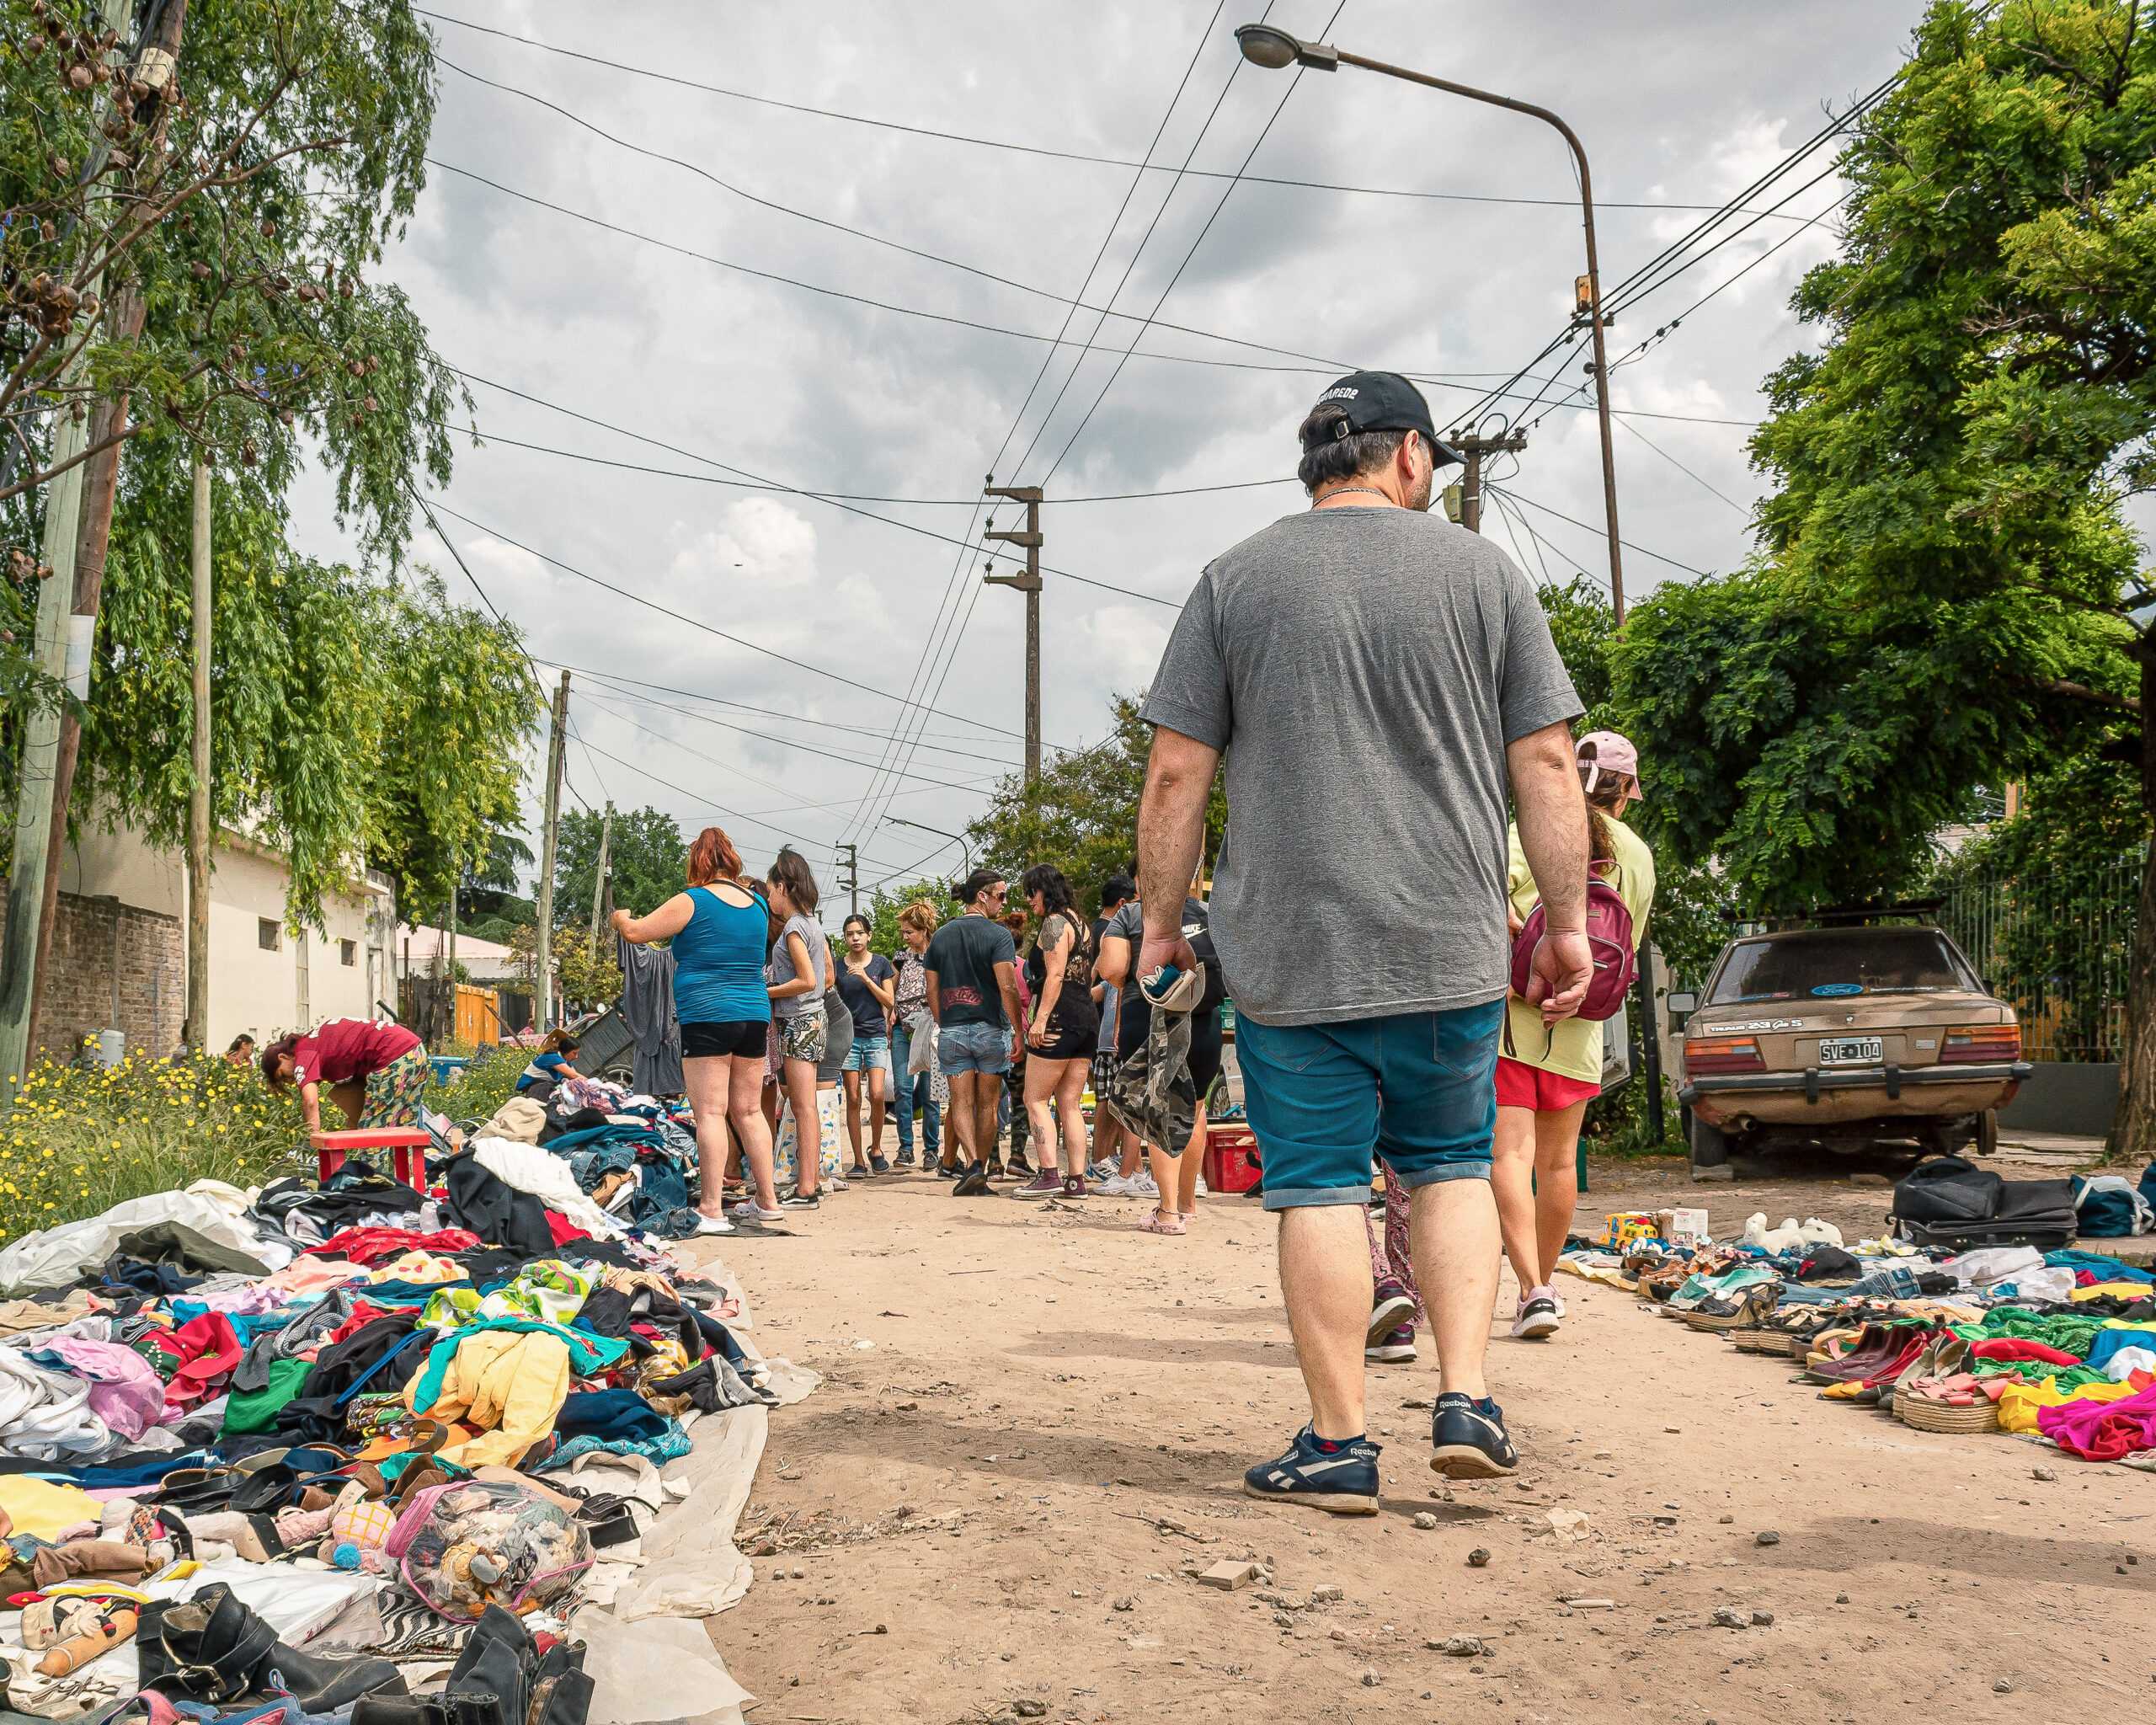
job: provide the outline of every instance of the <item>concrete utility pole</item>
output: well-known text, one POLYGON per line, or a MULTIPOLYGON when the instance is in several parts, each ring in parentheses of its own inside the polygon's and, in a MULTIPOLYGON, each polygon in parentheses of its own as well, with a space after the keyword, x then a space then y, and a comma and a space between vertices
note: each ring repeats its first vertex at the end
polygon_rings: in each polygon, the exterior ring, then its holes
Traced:
POLYGON ((850 914, 858 911, 858 881, 857 845, 852 843, 841 844, 837 848, 846 853, 844 861, 847 874, 841 883, 848 890, 850 896, 850 914))
MULTIPOLYGON (((62 717, 57 708, 33 711, 25 725, 5 924, 0 933, 0 1101, 12 1099, 30 1063, 39 937, 49 874, 56 862, 50 840, 62 717)), ((79 678, 86 691, 95 618, 91 616, 87 631, 72 613, 85 467, 79 462, 46 483, 40 562, 52 572, 40 584, 34 637, 34 656, 41 670, 72 687, 79 678)), ((54 411, 51 462, 55 467, 77 457, 88 442, 88 413, 78 420, 71 404, 54 411)), ((104 26, 125 40, 132 8, 127 0, 103 0, 104 26)), ((81 386, 86 366, 79 350, 59 380, 61 392, 71 393, 81 386)), ((103 277, 98 276, 88 286, 102 297, 103 277)), ((106 147, 99 145, 89 166, 102 163, 106 147)), ((125 56, 117 49, 108 57, 117 64, 125 56)))
MULTIPOLYGON (((1464 476, 1458 488, 1458 514, 1453 517, 1472 531, 1481 532, 1482 494, 1481 464, 1484 456, 1501 452, 1516 453, 1524 448, 1527 438, 1524 430, 1517 430, 1491 439, 1472 433, 1448 433, 1445 441, 1465 456, 1464 476)), ((1447 496, 1448 515, 1452 515, 1453 498, 1447 496)))
POLYGON ((188 860, 187 1012, 189 1045, 200 1052, 208 1048, 209 908, 211 834, 210 685, 212 644, 211 472, 206 459, 198 453, 193 466, 192 554, 193 714, 188 860))
POLYGON ((1039 569, 1039 552, 1043 541, 1038 515, 1043 492, 1040 487, 997 488, 990 473, 985 489, 987 494, 1026 504, 1027 525, 1023 531, 995 531, 991 522, 986 538, 1023 547, 1026 553, 1026 574, 1022 576, 984 575, 985 584, 1011 586, 1025 592, 1027 606, 1026 731, 1024 780, 1028 787, 1038 780, 1040 770, 1040 670, 1039 595, 1042 587, 1039 569))
POLYGON ((611 828, 614 813, 614 807, 610 799, 605 805, 595 882, 590 927, 593 941, 597 942, 602 927, 603 903, 606 896, 609 880, 611 828))
POLYGON ((565 735, 570 672, 563 670, 553 705, 544 801, 542 854, 537 898, 536 975, 535 980, 535 1012, 537 1028, 546 1031, 552 1005, 552 923, 558 848, 560 792, 565 752, 565 735))

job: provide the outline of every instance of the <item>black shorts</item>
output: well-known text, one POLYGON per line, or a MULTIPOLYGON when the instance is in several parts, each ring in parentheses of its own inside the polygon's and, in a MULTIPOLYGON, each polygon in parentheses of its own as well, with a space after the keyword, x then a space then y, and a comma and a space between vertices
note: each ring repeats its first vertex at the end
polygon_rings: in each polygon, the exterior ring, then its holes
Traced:
POLYGON ((768 1028, 768 1020, 683 1023, 679 1026, 683 1058, 754 1058, 760 1061, 766 1057, 768 1028))

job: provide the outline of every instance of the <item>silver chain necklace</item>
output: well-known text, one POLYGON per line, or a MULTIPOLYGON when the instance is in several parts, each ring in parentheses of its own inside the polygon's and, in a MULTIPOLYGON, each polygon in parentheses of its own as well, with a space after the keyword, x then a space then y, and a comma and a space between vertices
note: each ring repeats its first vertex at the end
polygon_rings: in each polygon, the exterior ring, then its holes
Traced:
MULTIPOLYGON (((1337 488, 1326 494, 1327 498, 1353 492, 1384 497, 1390 505, 1393 501, 1388 494, 1375 488, 1356 486, 1337 488)), ((1313 510, 1319 505, 1315 502, 1311 506, 1313 510)))

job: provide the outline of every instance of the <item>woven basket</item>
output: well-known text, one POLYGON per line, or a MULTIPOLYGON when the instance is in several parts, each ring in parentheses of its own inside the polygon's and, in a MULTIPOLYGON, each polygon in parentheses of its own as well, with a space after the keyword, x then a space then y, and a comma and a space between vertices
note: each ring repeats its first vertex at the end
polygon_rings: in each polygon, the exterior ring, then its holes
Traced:
POLYGON ((1894 1396, 1893 1412, 1904 1423, 1919 1429, 1945 1434, 1973 1434, 2000 1430, 1997 1406, 1987 1397, 1979 1397, 1972 1405, 1965 1407, 1899 1391, 1894 1396))

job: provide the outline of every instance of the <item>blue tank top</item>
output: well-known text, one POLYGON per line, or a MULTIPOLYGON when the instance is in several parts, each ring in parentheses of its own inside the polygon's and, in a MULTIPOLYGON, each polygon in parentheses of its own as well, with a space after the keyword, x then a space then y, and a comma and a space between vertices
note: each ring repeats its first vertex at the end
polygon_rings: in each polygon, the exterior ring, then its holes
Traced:
POLYGON ((694 908, 690 922, 672 939, 675 1012, 680 1023, 766 1022, 772 1016, 764 975, 768 917, 760 900, 741 908, 731 905, 707 888, 690 888, 694 908))

